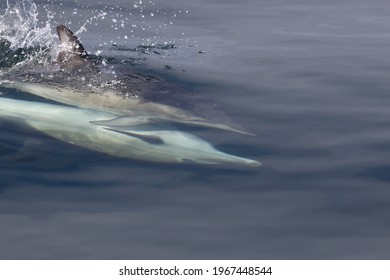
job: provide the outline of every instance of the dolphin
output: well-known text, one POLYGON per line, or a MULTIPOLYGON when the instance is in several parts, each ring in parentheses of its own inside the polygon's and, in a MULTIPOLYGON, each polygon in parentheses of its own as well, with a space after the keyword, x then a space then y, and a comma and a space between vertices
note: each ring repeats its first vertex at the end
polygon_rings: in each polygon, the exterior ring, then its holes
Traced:
POLYGON ((217 164, 229 164, 253 167, 261 166, 260 162, 228 154, 218 150, 207 142, 191 134, 177 130, 169 126, 163 125, 142 125, 130 127, 116 127, 91 124, 91 120, 96 121, 119 118, 112 113, 63 105, 58 105, 34 101, 19 100, 0 97, 0 118, 23 122, 35 129, 59 140, 113 156, 123 158, 128 158, 146 161, 170 163, 217 164))
POLYGON ((119 77, 109 69, 103 67, 92 61, 84 47, 71 30, 63 25, 58 25, 57 32, 61 43, 56 65, 47 70, 39 72, 31 70, 16 69, 4 70, 0 73, 0 86, 11 88, 29 93, 61 103, 85 109, 99 110, 115 114, 118 118, 102 120, 94 124, 98 125, 125 126, 125 127, 159 123, 178 123, 193 126, 199 126, 215 128, 251 135, 253 134, 231 125, 213 121, 208 117, 203 117, 192 112, 197 110, 197 106, 186 100, 182 95, 178 97, 169 92, 170 87, 142 75, 130 75, 119 77))

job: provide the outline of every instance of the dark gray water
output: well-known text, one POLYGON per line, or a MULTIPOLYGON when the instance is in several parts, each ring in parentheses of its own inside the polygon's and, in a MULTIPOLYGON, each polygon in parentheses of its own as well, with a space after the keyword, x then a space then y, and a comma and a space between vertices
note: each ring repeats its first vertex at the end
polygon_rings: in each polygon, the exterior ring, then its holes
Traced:
MULTIPOLYGON (((390 202, 390 19, 390 5, 385 1, 286 1, 247 0, 243 1, 156 1, 154 5, 145 5, 144 18, 136 11, 134 21, 146 22, 146 29, 134 28, 134 37, 123 38, 131 27, 115 28, 111 20, 120 18, 133 8, 133 1, 85 1, 49 2, 53 11, 65 10, 65 14, 55 13, 51 24, 64 23, 76 30, 97 11, 114 9, 96 25, 86 25, 87 31, 80 34, 84 46, 93 53, 101 49, 104 56, 130 60, 194 89, 198 95, 209 98, 222 107, 236 123, 258 135, 254 137, 213 130, 200 130, 195 133, 224 151, 261 161, 264 167, 244 169, 156 164, 112 158, 60 142, 24 126, 0 120, 0 258, 7 259, 231 259, 388 259, 390 255, 390 202), (154 37, 157 42, 173 41, 179 47, 162 54, 126 51, 154 37), (155 30, 160 24, 167 24, 167 29, 155 30)), ((48 1, 36 1, 39 8, 48 1)))

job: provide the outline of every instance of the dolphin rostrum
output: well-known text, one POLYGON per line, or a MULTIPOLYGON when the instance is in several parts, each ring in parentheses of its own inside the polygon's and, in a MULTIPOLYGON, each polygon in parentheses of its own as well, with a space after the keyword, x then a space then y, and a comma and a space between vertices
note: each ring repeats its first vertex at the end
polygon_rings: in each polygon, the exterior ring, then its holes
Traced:
POLYGON ((101 65, 97 65, 88 58, 88 54, 83 46, 71 30, 63 25, 58 25, 57 31, 61 44, 62 51, 57 55, 57 67, 43 74, 35 71, 22 71, 18 69, 0 74, 0 86, 12 88, 65 104, 87 109, 100 110, 118 115, 119 118, 102 120, 101 124, 116 126, 135 126, 150 123, 174 123, 215 128, 252 135, 241 129, 200 116, 192 112, 194 106, 181 97, 175 96, 160 83, 143 79, 141 75, 127 76, 120 78, 105 69, 101 65))
POLYGON ((215 164, 230 164, 255 167, 261 164, 257 161, 235 156, 219 151, 207 142, 191 134, 179 131, 171 127, 151 125, 126 128, 119 127, 115 128, 91 124, 91 120, 97 121, 108 119, 114 119, 119 116, 108 112, 82 109, 68 106, 31 101, 17 100, 1 97, 0 102, 0 117, 24 122, 35 129, 57 139, 116 157, 127 158, 157 162, 215 164))

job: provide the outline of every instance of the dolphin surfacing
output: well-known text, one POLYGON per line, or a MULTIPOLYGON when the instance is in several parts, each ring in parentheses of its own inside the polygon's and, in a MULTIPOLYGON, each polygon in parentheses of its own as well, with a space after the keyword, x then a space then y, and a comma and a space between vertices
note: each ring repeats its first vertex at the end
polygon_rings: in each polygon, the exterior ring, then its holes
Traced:
MULTIPOLYGON (((203 117, 193 113, 190 109, 182 108, 176 104, 189 103, 170 94, 163 94, 160 88, 161 83, 145 81, 129 82, 126 78, 120 79, 111 79, 110 75, 104 72, 101 65, 97 65, 89 59, 87 52, 81 43, 71 30, 63 25, 58 25, 57 30, 62 49, 57 58, 57 65, 59 69, 54 69, 53 77, 26 71, 11 71, 0 74, 0 86, 7 87, 26 92, 61 103, 85 109, 94 109, 116 114, 122 117, 121 123, 126 122, 126 117, 143 116, 142 124, 151 123, 175 123, 220 129, 245 134, 254 135, 238 127, 213 121, 208 117, 203 117)), ((133 120, 128 119, 126 126, 140 125, 133 120)), ((114 120, 106 119, 107 123, 114 120)))
POLYGON ((226 124, 211 121, 206 117, 197 116, 185 107, 173 105, 182 103, 177 100, 171 101, 170 95, 154 100, 154 90, 159 90, 158 95, 164 95, 164 89, 159 88, 159 84, 149 79, 141 79, 135 82, 130 79, 112 80, 112 76, 106 77, 102 67, 90 60, 86 51, 82 44, 69 28, 61 25, 56 28, 63 49, 58 56, 56 64, 47 66, 42 73, 32 68, 17 67, 0 70, 0 87, 11 88, 64 104, 56 105, 39 102, 16 100, 0 97, 0 117, 24 122, 37 130, 57 139, 112 156, 157 162, 177 163, 228 164, 256 167, 261 165, 260 162, 228 154, 218 150, 209 143, 194 135, 176 129, 170 125, 176 123, 222 129, 239 133, 250 134, 243 130, 226 124))
POLYGON ((118 117, 111 113, 93 110, 87 110, 74 107, 37 102, 0 98, 0 117, 18 121, 22 121, 35 129, 59 140, 113 156, 123 158, 128 158, 146 161, 172 163, 222 164, 229 164, 253 167, 261 166, 260 162, 253 160, 231 155, 220 151, 207 142, 191 134, 179 131, 171 127, 159 126, 141 126, 129 128, 113 128, 91 124, 91 119, 96 121, 118 117))

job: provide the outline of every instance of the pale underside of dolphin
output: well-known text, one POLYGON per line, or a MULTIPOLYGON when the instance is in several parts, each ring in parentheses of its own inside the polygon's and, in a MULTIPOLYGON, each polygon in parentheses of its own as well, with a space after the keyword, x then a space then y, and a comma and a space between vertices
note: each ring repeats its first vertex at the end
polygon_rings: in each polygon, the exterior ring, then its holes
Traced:
POLYGON ((23 122, 37 130, 57 139, 93 150, 117 157, 157 162, 178 163, 223 164, 228 164, 257 167, 261 164, 257 161, 235 156, 219 151, 207 142, 191 134, 179 131, 171 127, 151 125, 140 125, 135 127, 117 128, 91 124, 91 121, 101 121, 119 117, 111 113, 93 110, 89 110, 60 105, 55 105, 46 103, 17 100, 5 98, 0 98, 0 117, 23 122))
MULTIPOLYGON (((179 107, 169 105, 146 98, 146 95, 153 90, 146 89, 144 93, 139 93, 139 89, 134 83, 116 86, 107 86, 103 83, 97 82, 95 78, 100 75, 99 68, 88 59, 88 55, 84 48, 72 31, 60 24, 57 28, 57 32, 61 42, 63 50, 58 56, 58 65, 62 69, 55 73, 57 82, 43 79, 38 76, 33 77, 29 76, 24 73, 17 75, 12 72, 0 74, 0 86, 11 88, 29 93, 61 103, 74 106, 85 109, 89 109, 100 110, 118 115, 119 118, 102 120, 99 124, 124 127, 142 125, 149 123, 179 123, 191 125, 215 128, 246 134, 253 135, 241 129, 225 124, 200 117, 190 112, 179 107), (75 83, 76 78, 82 74, 94 82, 75 83), (65 76, 61 82, 61 75, 65 76), (68 77, 68 81, 64 80, 68 77)), ((153 83, 146 84, 142 85, 152 87, 153 83)))

